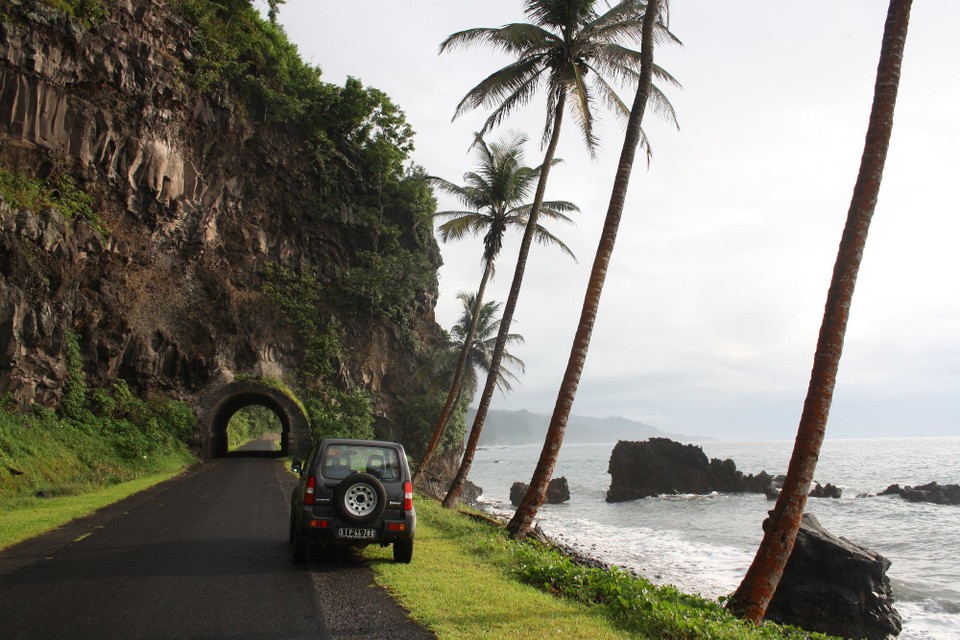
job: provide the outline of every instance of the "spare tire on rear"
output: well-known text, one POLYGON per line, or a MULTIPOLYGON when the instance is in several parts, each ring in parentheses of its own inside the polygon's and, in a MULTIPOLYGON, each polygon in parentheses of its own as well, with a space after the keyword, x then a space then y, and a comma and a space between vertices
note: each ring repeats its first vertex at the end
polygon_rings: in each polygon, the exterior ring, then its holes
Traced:
POLYGON ((365 473, 355 473, 342 480, 335 490, 334 497, 334 506, 343 519, 352 524, 365 524, 378 518, 384 511, 386 504, 386 493, 382 484, 375 476, 365 473))

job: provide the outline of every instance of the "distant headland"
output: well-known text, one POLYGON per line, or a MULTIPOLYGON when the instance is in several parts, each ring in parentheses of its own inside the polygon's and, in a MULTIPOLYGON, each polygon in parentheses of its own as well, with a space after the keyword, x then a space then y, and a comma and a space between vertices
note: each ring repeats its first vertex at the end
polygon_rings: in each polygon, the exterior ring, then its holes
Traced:
MULTIPOLYGON (((600 418, 571 415, 566 429, 564 441, 568 443, 615 443, 620 440, 642 440, 652 437, 664 437, 683 442, 715 440, 712 438, 665 432, 648 424, 622 417, 612 417, 600 418)), ((489 410, 479 442, 480 446, 519 445, 542 443, 549 425, 550 416, 527 411, 489 410)), ((471 427, 476 411, 472 407, 467 414, 467 430, 471 427)))

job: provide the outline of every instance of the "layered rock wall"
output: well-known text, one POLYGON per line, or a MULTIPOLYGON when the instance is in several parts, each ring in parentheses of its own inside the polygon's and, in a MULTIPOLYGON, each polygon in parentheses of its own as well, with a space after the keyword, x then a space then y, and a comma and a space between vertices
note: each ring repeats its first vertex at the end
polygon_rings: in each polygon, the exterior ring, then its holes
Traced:
MULTIPOLYGON (((71 174, 94 199, 96 213, 109 231, 100 234, 84 217, 68 220, 53 210, 30 212, 0 202, 0 393, 10 393, 22 403, 57 404, 65 374, 63 347, 67 329, 79 334, 88 381, 99 385, 122 377, 142 391, 159 391, 190 399, 241 374, 288 379, 303 366, 305 340, 263 293, 264 274, 269 263, 314 273, 329 286, 358 262, 358 253, 375 247, 372 229, 351 203, 324 201, 321 179, 311 173, 297 131, 250 122, 224 85, 202 94, 192 89, 184 71, 192 57, 190 27, 160 0, 105 0, 107 19, 90 29, 38 1, 10 0, 0 17, 0 167, 36 176, 71 174)), ((436 284, 410 301, 415 326, 402 330, 382 318, 353 318, 341 337, 343 352, 339 376, 372 391, 377 415, 386 422, 397 404, 414 392, 410 373, 419 363, 409 340, 409 331, 427 346, 441 337, 432 315, 436 284)), ((416 247, 438 268, 440 254, 432 237, 416 247)))

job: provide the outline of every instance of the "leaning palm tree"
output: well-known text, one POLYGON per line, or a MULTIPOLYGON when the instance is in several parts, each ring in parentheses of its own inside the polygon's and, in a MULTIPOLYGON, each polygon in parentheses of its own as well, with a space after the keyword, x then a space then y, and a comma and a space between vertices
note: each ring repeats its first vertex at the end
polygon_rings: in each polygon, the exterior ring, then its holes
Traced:
POLYGON ((824 437, 856 280, 877 200, 891 132, 912 0, 891 0, 884 29, 872 108, 861 163, 829 288, 808 389, 786 478, 781 493, 764 529, 764 535, 754 560, 728 606, 742 617, 758 623, 764 616, 793 549, 824 437))
MULTIPOLYGON (((461 374, 461 383, 453 404, 458 407, 465 398, 472 398, 478 385, 478 372, 485 373, 489 371, 489 366, 499 326, 497 315, 501 305, 491 300, 478 306, 476 294, 462 292, 457 296, 463 306, 463 313, 450 331, 450 340, 437 354, 415 372, 417 380, 449 380, 465 361, 461 374)), ((502 392, 512 391, 512 383, 518 379, 513 370, 523 372, 525 368, 521 359, 505 351, 503 358, 504 363, 499 372, 497 386, 502 392)), ((509 334, 508 343, 524 343, 523 337, 518 334, 509 334)), ((430 387, 436 391, 439 385, 430 387)))
MULTIPOLYGON (((497 28, 476 28, 454 33, 441 44, 441 52, 461 46, 486 44, 515 56, 515 61, 490 75, 467 93, 456 109, 455 118, 471 108, 495 106, 480 133, 485 132, 528 103, 542 86, 547 91, 547 105, 543 139, 546 149, 535 196, 519 251, 515 272, 501 322, 501 332, 493 354, 492 369, 485 384, 461 464, 444 502, 449 508, 457 502, 471 465, 493 394, 500 357, 514 314, 533 238, 568 101, 588 149, 593 156, 598 142, 594 133, 593 106, 598 98, 620 115, 627 115, 629 110, 617 94, 613 85, 635 77, 639 70, 640 54, 623 44, 639 39, 643 3, 638 0, 623 0, 601 14, 596 10, 597 0, 525 0, 525 14, 532 22, 510 24, 497 28)), ((672 109, 662 93, 652 88, 652 97, 663 112, 672 117, 672 109)), ((657 67, 653 72, 661 79, 675 84, 673 77, 657 67)), ((672 37, 666 30, 661 35, 672 37)))
MULTIPOLYGON (((494 271, 495 261, 500 252, 507 229, 513 227, 526 228, 530 205, 526 201, 542 170, 523 165, 523 148, 527 141, 526 135, 514 133, 497 143, 487 144, 478 133, 474 145, 477 162, 477 170, 464 175, 466 186, 461 186, 436 177, 431 179, 434 186, 457 198, 467 209, 438 212, 435 217, 448 219, 439 228, 443 242, 458 240, 468 235, 483 235, 484 250, 482 255, 483 273, 475 298, 476 306, 471 315, 475 322, 481 318, 480 309, 487 284, 494 271)), ((463 342, 464 347, 454 371, 447 397, 436 423, 431 439, 414 476, 414 485, 418 482, 427 468, 441 440, 452 409, 460 394, 461 380, 466 368, 468 353, 476 327, 469 327, 463 342)), ((541 215, 552 220, 572 222, 566 213, 580 210, 572 203, 561 200, 542 203, 541 215)), ((570 257, 574 255, 565 244, 541 225, 537 224, 534 230, 535 239, 544 244, 556 245, 570 257)))
POLYGON ((602 233, 588 283, 580 319, 565 372, 539 461, 525 495, 508 525, 508 530, 515 539, 525 536, 546 495, 547 488, 553 473, 586 358, 608 267, 612 256, 637 147, 641 139, 641 127, 650 91, 653 69, 654 29, 658 21, 659 0, 648 0, 642 25, 641 66, 636 93, 628 122, 623 146, 602 233))

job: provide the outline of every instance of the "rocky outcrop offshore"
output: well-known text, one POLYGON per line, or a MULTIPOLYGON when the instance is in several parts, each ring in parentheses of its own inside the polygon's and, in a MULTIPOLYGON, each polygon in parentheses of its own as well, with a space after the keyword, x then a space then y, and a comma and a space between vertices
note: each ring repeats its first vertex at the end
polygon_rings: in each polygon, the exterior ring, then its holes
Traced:
MULTIPOLYGON (((564 477, 550 479, 548 486, 545 499, 546 504, 561 504, 570 500, 570 493, 567 479, 564 477)), ((528 484, 520 482, 516 482, 511 486, 510 495, 511 503, 515 506, 519 506, 529 488, 528 484)))
MULTIPOLYGON (((714 492, 729 493, 762 493, 772 500, 776 499, 785 479, 783 475, 772 476, 764 471, 755 474, 744 474, 738 470, 733 460, 708 459, 699 446, 687 445, 665 438, 651 438, 645 441, 619 441, 611 454, 608 471, 611 476, 611 486, 607 493, 607 502, 618 502, 662 495, 687 494, 707 495, 714 492)), ((843 489, 829 483, 822 486, 818 481, 810 491, 810 497, 839 499, 843 489)))
POLYGON ((826 498, 839 499, 842 494, 842 489, 830 483, 822 485, 817 481, 811 490, 809 496, 816 498, 826 498))
POLYGON ((926 502, 944 505, 960 505, 960 485, 954 484, 939 485, 936 481, 927 484, 914 487, 908 486, 902 488, 897 484, 891 485, 877 495, 898 495, 905 500, 912 502, 926 502))
POLYGON ((666 438, 651 438, 642 442, 621 441, 614 447, 607 472, 611 475, 611 485, 606 498, 607 502, 619 502, 660 495, 683 494, 708 494, 714 492, 738 492, 765 493, 771 489, 773 477, 762 471, 756 475, 745 475, 737 469, 733 460, 708 459, 700 447, 693 445, 685 445, 666 438))
POLYGON ((812 514, 804 514, 794 548, 775 594, 767 610, 766 619, 783 624, 795 625, 810 631, 821 632, 846 638, 866 638, 870 640, 885 640, 900 633, 902 626, 901 617, 895 608, 890 581, 886 574, 891 562, 879 554, 831 534, 824 529, 812 514))

